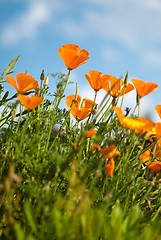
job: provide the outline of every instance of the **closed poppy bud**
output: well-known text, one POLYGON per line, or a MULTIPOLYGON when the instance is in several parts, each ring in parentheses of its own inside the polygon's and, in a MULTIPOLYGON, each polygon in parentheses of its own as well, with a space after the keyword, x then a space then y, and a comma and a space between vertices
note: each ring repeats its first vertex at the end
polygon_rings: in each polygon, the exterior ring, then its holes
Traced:
POLYGON ((111 158, 108 163, 105 167, 105 171, 109 177, 112 177, 114 172, 115 164, 115 162, 113 158, 111 158))
POLYGON ((124 85, 127 86, 128 82, 128 71, 127 73, 124 80, 124 85))
POLYGON ((49 82, 49 74, 47 74, 47 75, 44 82, 44 86, 48 86, 49 82))
POLYGON ((94 137, 96 133, 95 129, 92 128, 88 130, 84 135, 84 139, 86 139, 94 137))

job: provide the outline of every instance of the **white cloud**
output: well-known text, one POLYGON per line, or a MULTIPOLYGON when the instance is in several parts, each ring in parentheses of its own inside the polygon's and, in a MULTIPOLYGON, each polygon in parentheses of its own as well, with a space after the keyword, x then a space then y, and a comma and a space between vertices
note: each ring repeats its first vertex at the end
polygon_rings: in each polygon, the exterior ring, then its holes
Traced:
POLYGON ((4 46, 14 45, 26 39, 33 39, 36 37, 40 30, 41 26, 42 26, 50 20, 51 16, 54 11, 55 7, 55 11, 60 7, 57 0, 54 0, 54 4, 51 0, 43 0, 37 1, 39 0, 30 1, 30 0, 26 3, 28 3, 27 8, 25 12, 21 12, 17 17, 13 19, 4 26, 1 32, 1 41, 4 46))
POLYGON ((103 49, 101 49, 102 55, 104 58, 106 60, 113 63, 117 63, 118 62, 122 59, 121 54, 118 50, 118 49, 111 47, 105 47, 107 46, 103 47, 103 49))
POLYGON ((161 66, 161 51, 160 51, 156 49, 152 49, 152 50, 147 51, 149 52, 144 53, 142 60, 142 64, 145 65, 155 68, 160 68, 161 66))
POLYGON ((161 14, 158 10, 160 6, 158 1, 156 0, 154 4, 152 0, 145 1, 135 0, 121 0, 123 1, 115 0, 100 0, 88 0, 83 2, 85 6, 81 14, 81 19, 78 20, 72 17, 72 15, 67 16, 62 26, 61 32, 62 31, 69 35, 68 36, 75 37, 78 35, 84 36, 84 38, 88 37, 103 38, 108 40, 112 40, 120 44, 120 43, 128 49, 135 51, 136 49, 140 49, 146 47, 148 43, 152 44, 161 41, 161 14))

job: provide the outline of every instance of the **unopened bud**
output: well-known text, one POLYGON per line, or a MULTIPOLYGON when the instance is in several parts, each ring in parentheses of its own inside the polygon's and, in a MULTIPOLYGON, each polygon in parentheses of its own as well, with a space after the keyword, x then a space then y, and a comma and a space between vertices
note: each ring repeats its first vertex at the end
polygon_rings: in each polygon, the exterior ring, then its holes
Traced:
POLYGON ((49 74, 47 74, 47 75, 44 82, 44 86, 48 86, 49 82, 49 74))
POLYGON ((127 85, 128 83, 128 71, 127 71, 124 81, 124 85, 127 85))
POLYGON ((43 69, 40 76, 40 80, 42 80, 43 82, 44 78, 44 69, 43 69))

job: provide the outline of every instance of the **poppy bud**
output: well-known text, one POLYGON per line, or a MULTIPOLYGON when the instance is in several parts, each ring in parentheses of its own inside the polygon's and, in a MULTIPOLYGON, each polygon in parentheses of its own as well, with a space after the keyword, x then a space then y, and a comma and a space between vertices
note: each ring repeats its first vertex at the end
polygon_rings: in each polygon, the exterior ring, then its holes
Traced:
POLYGON ((47 75, 44 82, 44 86, 48 86, 49 82, 49 74, 47 74, 47 75))

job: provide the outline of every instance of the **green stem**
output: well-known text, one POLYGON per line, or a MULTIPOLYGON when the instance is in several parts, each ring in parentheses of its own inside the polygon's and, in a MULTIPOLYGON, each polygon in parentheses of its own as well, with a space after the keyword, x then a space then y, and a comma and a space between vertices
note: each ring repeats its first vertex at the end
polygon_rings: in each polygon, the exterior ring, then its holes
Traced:
POLYGON ((132 113, 133 116, 138 105, 136 104, 134 109, 132 113))
POLYGON ((66 82, 63 90, 59 97, 58 103, 57 104, 52 113, 52 116, 50 125, 49 132, 46 145, 46 151, 48 149, 50 138, 52 130, 54 120, 55 114, 57 110, 61 100, 64 94, 69 78, 71 69, 70 71, 70 68, 68 71, 66 82))
MULTIPOLYGON (((89 116, 87 120, 87 125, 89 122, 90 118, 92 114, 92 110, 93 111, 96 100, 98 90, 97 92, 95 89, 95 94, 92 108, 89 116)), ((92 116, 91 120, 91 122, 93 118, 92 116)))
POLYGON ((22 149, 22 142, 23 144, 25 134, 27 129, 29 118, 29 112, 26 117, 25 123, 22 130, 20 142, 19 149, 22 149))
POLYGON ((22 115, 22 105, 20 101, 20 114, 17 124, 16 133, 18 131, 20 123, 21 123, 22 115))

